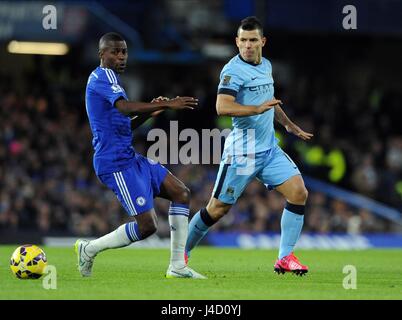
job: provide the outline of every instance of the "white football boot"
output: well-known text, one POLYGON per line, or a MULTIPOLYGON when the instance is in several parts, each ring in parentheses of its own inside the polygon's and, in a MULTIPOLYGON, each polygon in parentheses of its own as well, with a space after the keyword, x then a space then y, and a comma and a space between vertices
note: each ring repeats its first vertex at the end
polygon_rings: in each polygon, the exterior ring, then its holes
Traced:
POLYGON ((75 244, 75 251, 77 255, 78 263, 78 270, 83 277, 90 277, 92 272, 92 268, 94 260, 95 257, 91 257, 85 252, 85 248, 88 246, 89 242, 88 240, 78 239, 75 244))
POLYGON ((171 265, 170 264, 166 273, 165 277, 170 279, 175 278, 185 278, 202 279, 206 279, 208 278, 198 273, 187 266, 185 266, 181 268, 175 268, 171 265))

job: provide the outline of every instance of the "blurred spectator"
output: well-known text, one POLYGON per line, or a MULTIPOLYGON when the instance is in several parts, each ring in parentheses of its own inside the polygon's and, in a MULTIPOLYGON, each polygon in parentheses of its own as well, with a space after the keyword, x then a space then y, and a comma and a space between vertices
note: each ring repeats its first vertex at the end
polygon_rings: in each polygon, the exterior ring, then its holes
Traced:
MULTIPOLYGON (((92 138, 87 122, 83 97, 87 74, 75 75, 74 80, 65 73, 65 81, 61 84, 49 78, 46 83, 58 83, 59 88, 52 90, 37 83, 35 92, 19 93, 7 90, 11 83, 0 82, 0 227, 22 230, 39 230, 42 234, 99 235, 104 234, 122 224, 126 215, 114 194, 103 187, 94 174, 92 166, 92 138)), ((346 84, 339 85, 347 75, 337 68, 341 66, 334 61, 335 75, 333 70, 307 70, 301 63, 294 68, 293 80, 285 87, 276 82, 276 88, 286 99, 284 109, 295 122, 314 132, 314 143, 317 147, 320 165, 314 168, 304 158, 296 144, 301 141, 286 133, 278 125, 278 132, 282 133, 284 148, 298 164, 302 172, 324 179, 328 178, 330 150, 341 150, 346 164, 338 183, 342 187, 358 192, 402 210, 402 136, 395 132, 399 126, 397 111, 401 98, 401 91, 376 86, 374 91, 363 87, 359 93, 346 84), (373 130, 378 119, 380 125, 373 130)), ((216 128, 215 101, 218 65, 213 62, 206 66, 164 66, 169 73, 147 66, 137 72, 144 74, 144 89, 141 100, 148 101, 157 96, 195 95, 200 98, 200 108, 192 113, 165 113, 152 123, 163 129, 169 129, 169 120, 179 119, 180 128, 216 128), (148 78, 155 75, 158 80, 156 84, 148 78)), ((394 231, 394 226, 366 210, 353 208, 338 199, 330 199, 322 192, 310 192, 306 213, 304 231, 320 233, 339 232, 357 233, 394 231)), ((214 226, 214 230, 279 231, 281 214, 286 201, 277 192, 269 192, 256 180, 248 186, 243 196, 222 221, 214 226)), ((175 165, 169 167, 192 191, 191 212, 195 212, 208 203, 218 168, 212 165, 175 165)), ((169 235, 169 226, 167 220, 168 202, 156 199, 155 206, 159 219, 159 235, 169 235)), ((136 149, 143 152, 147 149, 146 135, 150 125, 146 126, 135 133, 136 149)), ((20 88, 16 79, 11 87, 20 88)), ((365 68, 376 67, 366 62, 365 68)))
POLYGON ((375 193, 378 186, 378 175, 376 170, 374 166, 373 158, 371 154, 364 155, 364 157, 362 162, 358 168, 354 171, 352 179, 355 188, 358 192, 370 197, 375 197, 375 193))

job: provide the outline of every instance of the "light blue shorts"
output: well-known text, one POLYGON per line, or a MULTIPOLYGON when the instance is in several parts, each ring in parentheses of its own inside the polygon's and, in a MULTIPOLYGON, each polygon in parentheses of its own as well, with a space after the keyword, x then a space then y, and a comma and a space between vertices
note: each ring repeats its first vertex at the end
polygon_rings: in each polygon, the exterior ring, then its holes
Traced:
POLYGON ((255 178, 259 180, 270 190, 282 184, 293 176, 301 174, 298 168, 291 158, 278 146, 276 146, 266 151, 246 156, 240 155, 238 156, 224 155, 221 161, 212 196, 227 204, 234 204, 241 195, 249 183, 255 178))

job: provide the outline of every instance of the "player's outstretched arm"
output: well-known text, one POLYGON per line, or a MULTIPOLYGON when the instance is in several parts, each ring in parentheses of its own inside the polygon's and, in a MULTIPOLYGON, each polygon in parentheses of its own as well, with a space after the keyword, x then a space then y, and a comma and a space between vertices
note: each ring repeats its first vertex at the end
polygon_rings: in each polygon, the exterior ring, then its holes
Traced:
POLYGON ((263 113, 272 108, 276 105, 283 103, 279 100, 274 99, 266 102, 259 106, 248 106, 242 105, 236 102, 235 101, 235 97, 225 94, 218 94, 217 99, 216 106, 217 114, 224 116, 241 117, 257 115, 263 113))
POLYGON ((175 97, 177 98, 166 100, 159 100, 152 102, 148 103, 144 102, 136 102, 124 100, 123 99, 116 101, 115 105, 118 110, 123 114, 132 116, 145 113, 151 113, 157 111, 168 109, 178 110, 185 109, 194 109, 198 104, 198 100, 192 97, 175 97))
POLYGON ((292 133, 300 138, 304 140, 309 140, 314 135, 312 134, 304 131, 289 119, 278 103, 274 108, 275 108, 275 112, 274 114, 275 120, 285 127, 286 130, 290 133, 292 133))
MULTIPOLYGON (((153 112, 143 113, 139 115, 132 115, 131 120, 131 129, 134 130, 140 126, 150 118, 153 117, 155 117, 164 111, 165 110, 159 110, 153 112)), ((166 97, 159 96, 158 98, 154 98, 151 102, 162 101, 167 101, 170 99, 166 97)))

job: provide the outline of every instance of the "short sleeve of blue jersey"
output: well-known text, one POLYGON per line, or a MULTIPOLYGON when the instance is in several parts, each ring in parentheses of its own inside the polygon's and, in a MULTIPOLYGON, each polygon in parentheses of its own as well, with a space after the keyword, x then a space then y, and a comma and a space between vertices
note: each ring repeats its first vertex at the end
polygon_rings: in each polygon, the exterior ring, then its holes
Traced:
POLYGON ((238 73, 238 69, 236 73, 231 67, 225 66, 222 71, 220 75, 220 82, 218 88, 218 94, 227 94, 236 97, 238 92, 239 92, 240 88, 244 83, 244 81, 240 76, 238 73))
POLYGON ((115 83, 116 82, 111 83, 106 77, 100 76, 97 80, 97 81, 92 84, 92 89, 98 94, 104 98, 110 103, 114 106, 115 102, 120 99, 123 99, 128 100, 128 99, 124 90, 119 84, 115 83))

